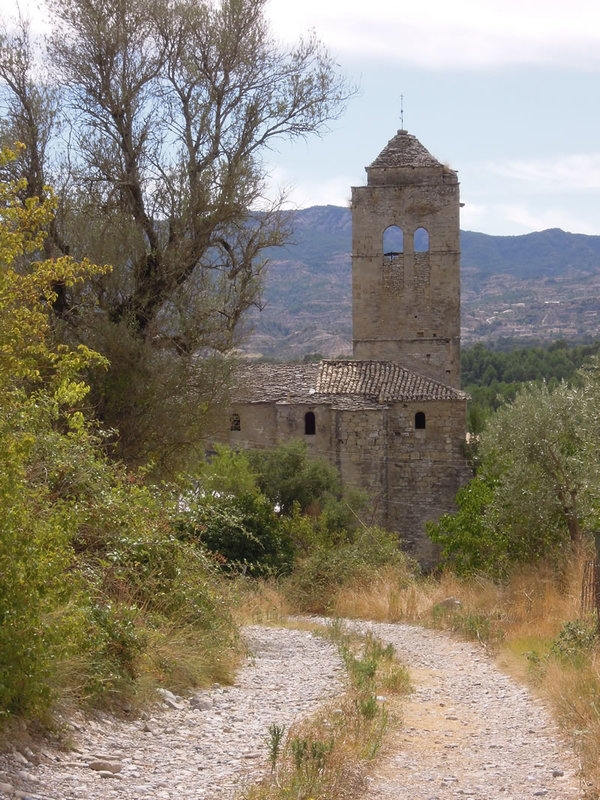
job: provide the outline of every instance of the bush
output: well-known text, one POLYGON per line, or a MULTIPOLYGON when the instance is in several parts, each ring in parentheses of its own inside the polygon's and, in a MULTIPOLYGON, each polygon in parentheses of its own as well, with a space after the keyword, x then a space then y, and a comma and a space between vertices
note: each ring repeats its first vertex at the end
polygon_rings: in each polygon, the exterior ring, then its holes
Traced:
POLYGON ((66 510, 61 507, 52 507, 41 492, 32 491, 15 468, 4 457, 0 479, 0 636, 0 718, 14 714, 44 713, 53 699, 49 682, 56 665, 74 645, 68 617, 56 612, 77 597, 77 582, 68 574, 74 558, 70 542, 73 525, 66 510))
POLYGON ((356 509, 362 501, 362 495, 355 493, 343 494, 338 472, 326 463, 310 459, 304 442, 294 441, 270 450, 238 452, 217 446, 215 453, 190 481, 190 487, 181 497, 177 526, 182 539, 195 542, 207 548, 225 571, 256 576, 289 574, 297 557, 323 546, 329 547, 344 542, 357 521, 356 509))
MULTIPOLYGON (((55 342, 56 320, 50 320, 58 286, 69 288, 107 270, 66 258, 39 262, 32 260, 43 250, 44 228, 52 219, 52 199, 20 201, 24 185, 1 181, 0 190, 0 478, 0 720, 14 714, 41 717, 47 714, 58 692, 97 701, 134 686, 156 632, 186 626, 196 633, 193 646, 206 652, 204 679, 223 672, 224 657, 234 644, 235 632, 215 570, 203 552, 178 540, 170 519, 172 494, 149 490, 139 477, 105 458, 105 439, 84 412, 89 387, 80 376, 107 363, 86 347, 70 348, 55 342)), ((0 169, 10 161, 11 153, 0 151, 0 169)))
POLYGON ((296 504, 304 514, 310 511, 312 516, 318 516, 325 502, 342 499, 343 492, 339 472, 327 463, 310 457, 307 446, 301 440, 295 440, 268 450, 250 450, 247 455, 252 471, 256 475, 258 488, 284 516, 292 513, 296 504))
POLYGON ((225 572, 242 573, 256 577, 268 575, 287 574, 292 570, 293 552, 291 541, 280 519, 274 510, 270 501, 259 492, 233 496, 207 495, 199 493, 186 495, 184 503, 185 510, 179 514, 177 524, 180 538, 206 548, 225 572))
POLYGON ((441 563, 448 566, 458 575, 469 575, 481 573, 497 576, 504 574, 507 564, 506 543, 494 528, 489 528, 486 515, 493 499, 494 493, 493 485, 478 476, 458 491, 456 498, 457 513, 444 515, 437 521, 427 523, 427 534, 432 541, 441 546, 441 563))
POLYGON ((595 621, 577 619, 577 620, 565 622, 558 636, 553 643, 549 654, 550 658, 555 658, 561 661, 577 665, 588 659, 594 649, 598 644, 598 633, 595 621))
POLYGON ((407 573, 414 567, 407 556, 400 551, 397 535, 376 527, 360 529, 353 534, 347 534, 347 540, 332 546, 318 545, 305 557, 298 562, 293 573, 285 584, 284 589, 291 602, 300 610, 312 613, 324 613, 329 610, 337 590, 348 585, 364 586, 371 582, 376 571, 383 567, 395 567, 407 573))

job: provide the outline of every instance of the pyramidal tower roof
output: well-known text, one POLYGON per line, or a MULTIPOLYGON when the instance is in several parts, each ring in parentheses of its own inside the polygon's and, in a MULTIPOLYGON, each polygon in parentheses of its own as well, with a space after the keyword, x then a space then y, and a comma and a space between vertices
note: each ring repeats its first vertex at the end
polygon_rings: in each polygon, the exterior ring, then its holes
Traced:
POLYGON ((367 170, 381 168, 408 167, 442 167, 441 162, 434 158, 424 146, 420 143, 416 137, 405 130, 399 130, 377 157, 367 168, 367 170))

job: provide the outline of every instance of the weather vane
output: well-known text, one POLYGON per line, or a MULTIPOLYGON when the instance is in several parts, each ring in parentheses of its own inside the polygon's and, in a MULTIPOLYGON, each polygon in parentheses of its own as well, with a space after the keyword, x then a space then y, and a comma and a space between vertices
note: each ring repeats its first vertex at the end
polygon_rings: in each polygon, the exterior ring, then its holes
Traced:
POLYGON ((403 104, 404 96, 405 95, 401 94, 400 99, 400 113, 401 125, 401 129, 404 130, 404 111, 403 104))

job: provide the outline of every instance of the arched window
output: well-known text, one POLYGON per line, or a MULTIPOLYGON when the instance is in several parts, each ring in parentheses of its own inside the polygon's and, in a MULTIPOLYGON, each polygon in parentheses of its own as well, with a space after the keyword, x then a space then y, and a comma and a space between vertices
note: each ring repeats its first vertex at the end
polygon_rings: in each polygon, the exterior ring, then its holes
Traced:
POLYGON ((393 258, 403 253, 404 249, 403 240, 403 232, 401 228, 397 226, 390 226, 385 229, 383 236, 383 253, 385 257, 393 258))
POLYGON ((240 415, 236 413, 232 413, 230 417, 230 431, 241 431, 241 422, 240 415))
POLYGON ((420 411, 415 414, 415 429, 426 429, 426 420, 425 413, 420 411))
POLYGON ((415 231, 414 236, 414 253, 423 253, 428 252, 430 248, 429 239, 429 234, 426 228, 420 227, 415 231))
POLYGON ((304 419, 305 431, 305 435, 316 435, 316 425, 315 414, 312 412, 306 412, 304 419))

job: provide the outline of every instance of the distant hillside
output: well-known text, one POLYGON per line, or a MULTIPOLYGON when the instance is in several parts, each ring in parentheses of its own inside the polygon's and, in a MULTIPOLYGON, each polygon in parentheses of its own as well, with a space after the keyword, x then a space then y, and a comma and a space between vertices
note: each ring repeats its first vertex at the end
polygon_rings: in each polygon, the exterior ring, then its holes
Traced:
MULTIPOLYGON (((462 343, 513 338, 537 340, 600 338, 600 237, 568 233, 558 229, 517 236, 494 236, 468 231, 461 232, 462 269, 462 343)), ((264 292, 265 309, 253 317, 254 332, 246 349, 254 354, 279 359, 299 359, 310 353, 319 353, 328 357, 350 354, 352 349, 351 292, 351 217, 349 209, 335 206, 318 206, 291 212, 295 232, 294 243, 284 248, 272 248, 268 253, 270 264, 264 292)))

